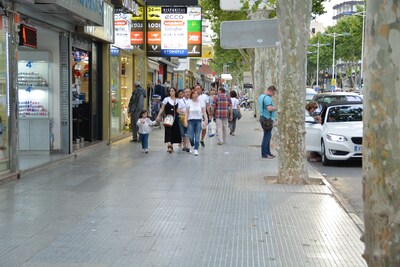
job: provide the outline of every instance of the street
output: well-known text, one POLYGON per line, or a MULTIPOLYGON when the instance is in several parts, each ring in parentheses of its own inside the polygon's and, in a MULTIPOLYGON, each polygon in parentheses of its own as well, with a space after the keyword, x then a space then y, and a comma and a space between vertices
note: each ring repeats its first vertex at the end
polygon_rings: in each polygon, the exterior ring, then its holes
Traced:
POLYGON ((330 166, 323 166, 321 162, 310 162, 311 165, 316 168, 319 172, 325 176, 329 183, 336 188, 349 203, 354 209, 360 218, 363 219, 364 214, 362 194, 362 165, 361 161, 351 161, 347 162, 337 162, 330 166))

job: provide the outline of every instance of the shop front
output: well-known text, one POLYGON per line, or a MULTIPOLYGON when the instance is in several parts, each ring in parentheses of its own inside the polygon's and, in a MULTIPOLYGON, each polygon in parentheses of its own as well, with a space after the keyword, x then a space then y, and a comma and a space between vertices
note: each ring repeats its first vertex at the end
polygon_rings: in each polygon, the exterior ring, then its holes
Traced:
POLYGON ((10 73, 8 68, 10 59, 9 54, 9 46, 10 42, 9 35, 10 26, 12 22, 8 17, 4 15, 0 15, 0 173, 4 172, 9 170, 11 166, 10 161, 10 133, 9 129, 10 111, 9 101, 10 97, 10 73))
MULTIPOLYGON (((104 84, 102 79, 104 62, 108 63, 107 59, 103 57, 103 47, 107 44, 83 32, 84 25, 101 25, 107 22, 102 1, 95 7, 87 8, 81 2, 77 1, 76 10, 70 10, 61 15, 55 16, 43 13, 47 5, 18 5, 16 11, 20 18, 20 33, 16 39, 20 41, 18 48, 18 61, 15 69, 18 74, 16 87, 18 92, 17 101, 17 149, 18 160, 15 167, 19 170, 25 170, 55 159, 98 141, 102 140, 102 100, 104 84), (66 23, 60 16, 66 18, 71 15, 70 23, 66 23)), ((64 10, 63 3, 57 1, 56 8, 64 10)), ((111 26, 114 19, 111 15, 111 26)), ((114 13, 111 5, 111 13, 114 13)))

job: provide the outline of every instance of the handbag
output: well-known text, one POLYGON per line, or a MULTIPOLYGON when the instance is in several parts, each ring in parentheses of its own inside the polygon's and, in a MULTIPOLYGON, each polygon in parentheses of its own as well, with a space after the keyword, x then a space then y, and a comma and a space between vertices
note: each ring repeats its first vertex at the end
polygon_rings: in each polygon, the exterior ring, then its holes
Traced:
POLYGON ((172 115, 168 115, 164 118, 163 123, 163 125, 166 127, 172 127, 174 122, 174 116, 172 115))
POLYGON ((261 124, 263 129, 265 130, 269 130, 273 128, 273 120, 270 118, 266 118, 262 116, 261 117, 261 124))
MULTIPOLYGON (((260 118, 261 125, 264 131, 265 130, 271 130, 273 127, 273 120, 270 118, 266 118, 262 116, 260 118)), ((263 101, 263 111, 264 109, 264 100, 266 96, 264 96, 263 101)))

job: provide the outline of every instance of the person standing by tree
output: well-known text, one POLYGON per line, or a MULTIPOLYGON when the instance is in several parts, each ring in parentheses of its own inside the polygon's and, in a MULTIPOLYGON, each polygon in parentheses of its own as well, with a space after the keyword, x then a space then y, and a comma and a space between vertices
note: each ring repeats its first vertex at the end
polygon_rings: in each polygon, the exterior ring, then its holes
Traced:
POLYGON ((214 97, 213 106, 211 114, 214 114, 215 120, 216 118, 217 130, 218 141, 217 144, 220 145, 226 143, 226 136, 228 124, 228 120, 232 120, 233 118, 232 104, 230 99, 225 93, 225 88, 221 87, 220 87, 218 91, 218 95, 214 97))
MULTIPOLYGON (((263 117, 268 119, 270 118, 275 123, 275 119, 277 108, 272 100, 272 98, 275 94, 277 90, 275 86, 271 85, 267 89, 264 93, 259 96, 258 100, 258 104, 260 112, 260 124, 263 117)), ((263 129, 264 132, 261 147, 261 154, 262 158, 272 159, 276 156, 271 153, 270 146, 270 142, 272 135, 272 131, 273 127, 270 129, 263 129)))
POLYGON ((144 99, 146 96, 145 90, 142 88, 139 81, 135 81, 135 90, 133 90, 128 106, 128 115, 130 116, 131 120, 132 138, 131 142, 135 142, 139 140, 138 137, 138 127, 136 124, 139 118, 140 114, 144 108, 144 99))

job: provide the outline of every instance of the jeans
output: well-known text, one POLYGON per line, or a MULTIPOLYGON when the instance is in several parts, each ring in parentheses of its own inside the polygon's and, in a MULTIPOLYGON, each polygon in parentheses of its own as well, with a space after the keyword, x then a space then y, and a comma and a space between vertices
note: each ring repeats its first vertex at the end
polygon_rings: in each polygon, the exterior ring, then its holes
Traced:
POLYGON ((196 150, 198 150, 199 147, 200 135, 202 129, 201 124, 202 120, 201 119, 198 119, 194 120, 189 120, 188 123, 187 134, 189 138, 191 145, 196 150))
POLYGON ((179 126, 182 139, 187 136, 187 128, 185 127, 184 126, 182 122, 181 117, 179 117, 179 126))
POLYGON ((226 142, 227 129, 228 125, 228 118, 222 118, 224 119, 218 118, 216 120, 217 128, 217 132, 218 142, 224 143, 225 142, 226 142))
POLYGON ((272 128, 268 130, 263 130, 264 132, 261 147, 261 153, 262 157, 266 157, 270 155, 271 155, 270 147, 270 143, 272 134, 272 128))
POLYGON ((149 133, 145 134, 139 133, 140 138, 142 146, 142 149, 148 149, 148 145, 149 133))

